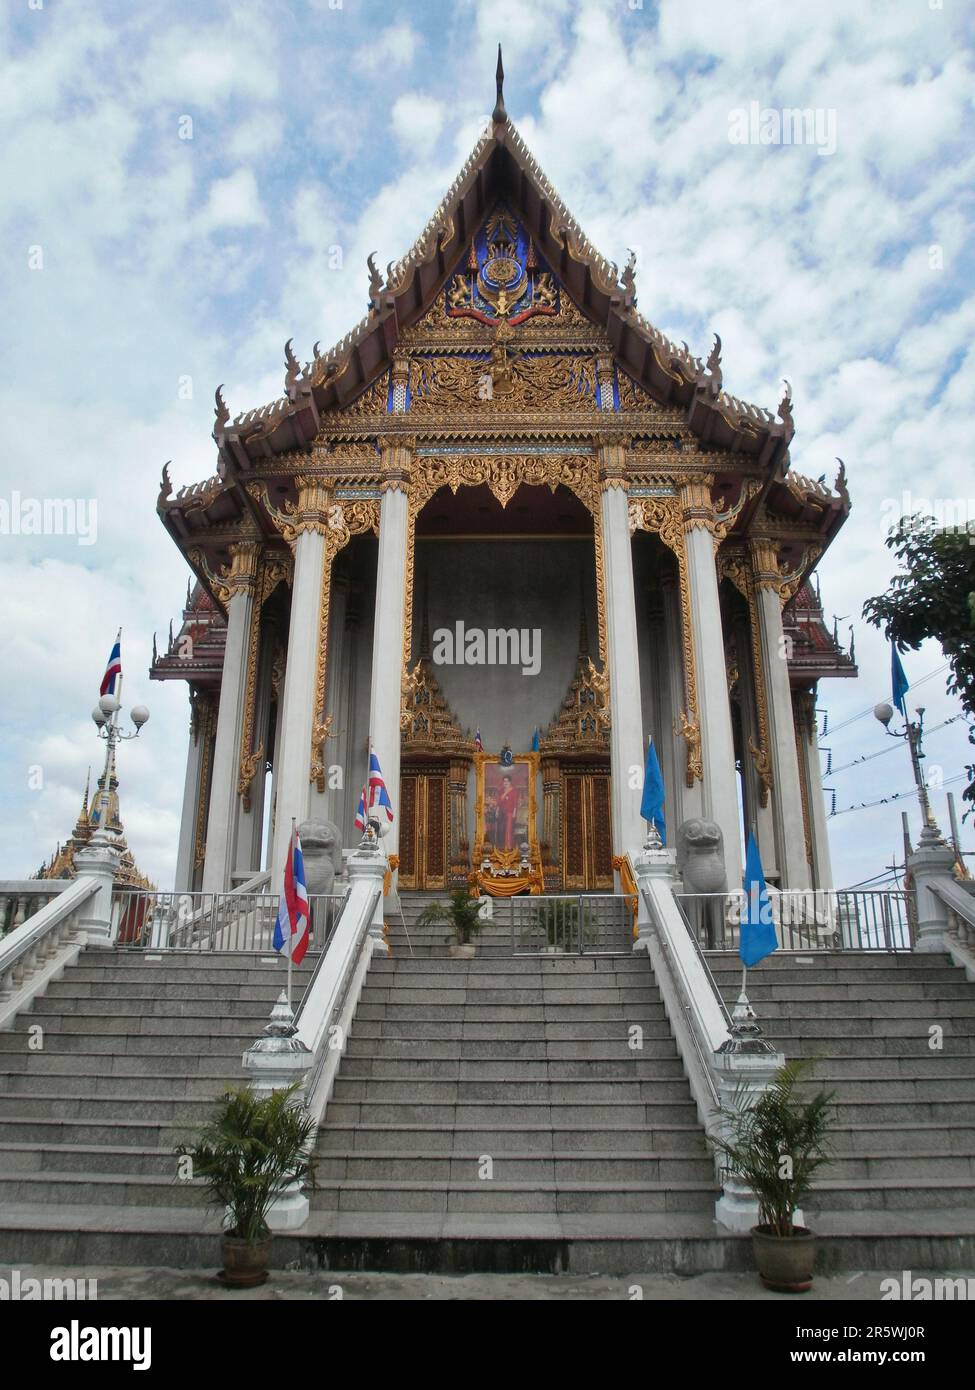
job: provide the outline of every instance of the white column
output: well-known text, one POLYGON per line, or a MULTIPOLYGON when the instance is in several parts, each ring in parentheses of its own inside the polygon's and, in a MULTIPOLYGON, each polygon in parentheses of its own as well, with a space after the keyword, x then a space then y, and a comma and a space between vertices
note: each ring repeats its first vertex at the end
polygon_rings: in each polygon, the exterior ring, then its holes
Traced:
POLYGON ((347 656, 346 629, 346 616, 349 585, 347 579, 333 576, 331 586, 330 619, 330 632, 328 650, 326 709, 334 715, 332 735, 326 739, 322 752, 322 760, 326 771, 324 789, 320 791, 315 781, 310 786, 310 816, 314 819, 337 821, 336 811, 342 803, 341 792, 329 787, 328 768, 333 763, 342 767, 344 778, 347 767, 338 754, 344 712, 340 708, 347 656))
POLYGON ((408 497, 405 488, 411 456, 408 449, 397 446, 384 448, 383 460, 384 476, 389 484, 382 496, 373 642, 369 730, 372 749, 377 756, 392 804, 394 819, 383 841, 386 854, 397 852, 400 821, 400 726, 409 512, 408 497))
POLYGON ((201 791, 200 783, 205 733, 205 722, 202 708, 196 708, 192 713, 185 774, 175 880, 175 892, 192 892, 195 864, 196 829, 201 791))
POLYGON ((646 828, 639 815, 642 796, 641 777, 631 776, 635 768, 642 774, 645 759, 634 587, 623 447, 614 445, 601 448, 601 472, 605 480, 601 497, 604 569, 604 592, 611 719, 610 739, 612 788, 613 848, 616 854, 629 853, 633 861, 642 848, 646 828))
POLYGON ((243 796, 239 797, 237 843, 235 859, 235 870, 237 874, 253 875, 261 869, 261 839, 264 816, 264 797, 266 777, 266 762, 270 734, 269 723, 271 696, 271 665, 274 635, 265 627, 258 648, 258 659, 252 739, 253 750, 263 747, 264 752, 258 763, 250 788, 250 810, 246 810, 243 796))
POLYGON ((766 805, 761 804, 761 780, 755 758, 750 749, 750 742, 757 748, 760 744, 760 728, 757 707, 757 685, 758 677, 753 656, 750 608, 736 627, 739 665, 739 686, 741 694, 742 730, 742 774, 745 785, 745 811, 746 835, 754 824, 765 877, 773 876, 777 887, 779 882, 776 839, 770 795, 766 795, 766 805))
POLYGON ((729 888, 735 889, 741 882, 743 861, 739 820, 737 778, 714 544, 708 523, 712 514, 709 483, 701 479, 682 487, 685 522, 685 539, 691 606, 691 623, 695 662, 703 773, 702 808, 704 817, 715 821, 723 831, 725 863, 729 888))
POLYGON ((315 710, 320 608, 323 584, 331 577, 323 573, 326 562, 325 509, 327 504, 323 488, 300 487, 298 533, 295 540, 294 570, 286 668, 279 726, 280 738, 274 757, 274 823, 270 864, 272 892, 278 892, 282 883, 293 819, 299 824, 308 816, 310 792, 311 742, 315 710))
POLYGON ((665 575, 662 580, 666 645, 666 663, 669 692, 669 713, 665 736, 672 747, 672 761, 674 772, 674 802, 667 814, 668 838, 672 846, 676 843, 676 831, 683 820, 701 816, 703 812, 701 783, 696 778, 692 787, 687 787, 687 745, 680 733, 674 731, 680 713, 686 705, 681 607, 679 581, 677 575, 665 575))
POLYGON ((810 878, 805 849, 805 835, 791 690, 781 614, 780 577, 775 544, 760 539, 751 543, 759 632, 765 678, 770 760, 773 780, 772 793, 781 887, 796 890, 810 887, 810 878))
POLYGON ((800 771, 805 783, 809 811, 813 861, 813 887, 817 889, 832 889, 833 880, 825 800, 822 788, 822 773, 815 708, 816 697, 815 691, 799 696, 794 706, 802 757, 800 771))
POLYGON ((232 563, 226 586, 230 589, 227 636, 222 674, 214 753, 202 891, 212 893, 226 892, 231 886, 231 873, 234 860, 238 805, 239 754, 245 694, 247 657, 259 547, 250 541, 231 546, 232 563))

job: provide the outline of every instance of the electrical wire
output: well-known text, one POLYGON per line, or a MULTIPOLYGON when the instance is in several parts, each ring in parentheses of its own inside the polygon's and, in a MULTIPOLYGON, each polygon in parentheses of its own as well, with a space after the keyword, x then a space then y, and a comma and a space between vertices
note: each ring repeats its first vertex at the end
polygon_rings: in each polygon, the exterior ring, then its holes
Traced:
MULTIPOLYGON (((896 745, 891 745, 881 749, 877 752, 863 756, 838 767, 831 767, 827 775, 831 777, 838 773, 860 765, 886 754, 896 751, 896 745)), ((960 712, 941 723, 924 729, 923 736, 925 738, 937 731, 965 717, 964 712, 960 712)))
MULTIPOLYGON (((863 718, 873 714, 874 706, 872 705, 860 713, 851 716, 828 729, 828 737, 863 718)), ((948 669, 949 664, 947 661, 939 667, 912 683, 911 689, 914 689, 948 669)))
MULTIPOLYGON (((838 811, 831 812, 827 819, 831 819, 840 815, 884 804, 915 795, 918 788, 913 787, 904 791, 894 793, 874 801, 849 806, 838 811)), ((968 781, 968 773, 963 773, 946 779, 936 788, 929 788, 929 790, 936 790, 959 781, 968 781)))

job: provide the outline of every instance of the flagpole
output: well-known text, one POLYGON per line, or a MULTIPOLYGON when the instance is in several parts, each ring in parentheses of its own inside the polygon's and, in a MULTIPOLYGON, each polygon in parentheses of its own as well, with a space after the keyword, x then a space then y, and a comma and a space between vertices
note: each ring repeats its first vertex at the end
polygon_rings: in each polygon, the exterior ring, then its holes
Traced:
MULTIPOLYGON (((287 997, 289 1012, 292 1006, 292 956, 294 941, 294 926, 291 921, 290 908, 288 914, 288 925, 289 929, 287 961, 287 997)), ((295 836, 296 828, 296 819, 292 816, 292 834, 289 846, 289 855, 293 866, 294 859, 295 836)))

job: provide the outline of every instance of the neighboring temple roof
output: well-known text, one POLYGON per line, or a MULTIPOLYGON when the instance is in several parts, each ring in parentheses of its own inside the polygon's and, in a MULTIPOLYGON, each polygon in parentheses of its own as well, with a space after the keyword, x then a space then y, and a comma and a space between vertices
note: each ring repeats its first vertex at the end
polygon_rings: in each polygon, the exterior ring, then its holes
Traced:
MULTIPOLYGON (((103 778, 100 778, 95 798, 89 799, 90 785, 90 768, 81 807, 72 835, 63 846, 59 844, 49 860, 33 876, 40 880, 71 879, 76 878, 75 853, 88 844, 98 824, 98 798, 103 789, 103 778)), ((131 851, 125 843, 123 834, 122 839, 123 852, 115 880, 116 886, 142 889, 154 891, 157 886, 139 871, 131 851)), ((121 825, 118 816, 117 784, 112 782, 109 799, 109 816, 121 835, 121 825)))
POLYGON ((858 674, 852 637, 849 652, 844 651, 838 640, 837 623, 835 619, 832 634, 827 627, 819 595, 808 579, 800 587, 795 596, 783 609, 783 626, 785 635, 792 640, 792 649, 788 659, 790 678, 795 686, 807 687, 822 677, 854 677, 858 674))
POLYGON ((227 630, 224 614, 201 583, 197 582, 188 588, 180 629, 175 636, 170 625, 166 652, 159 654, 153 636, 153 656, 150 677, 159 680, 189 680, 198 688, 219 689, 222 673, 227 630))

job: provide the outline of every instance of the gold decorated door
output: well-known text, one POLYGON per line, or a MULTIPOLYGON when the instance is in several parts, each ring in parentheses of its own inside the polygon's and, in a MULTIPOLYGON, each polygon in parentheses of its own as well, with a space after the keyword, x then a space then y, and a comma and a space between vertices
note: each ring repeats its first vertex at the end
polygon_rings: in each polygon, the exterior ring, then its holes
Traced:
POLYGON ((448 854, 447 837, 448 777, 446 769, 420 770, 407 768, 402 771, 400 789, 401 821, 398 883, 402 890, 444 890, 447 885, 448 854))
POLYGON ((564 888, 591 892, 613 888, 610 776, 606 771, 564 771, 562 782, 562 874, 564 888))

